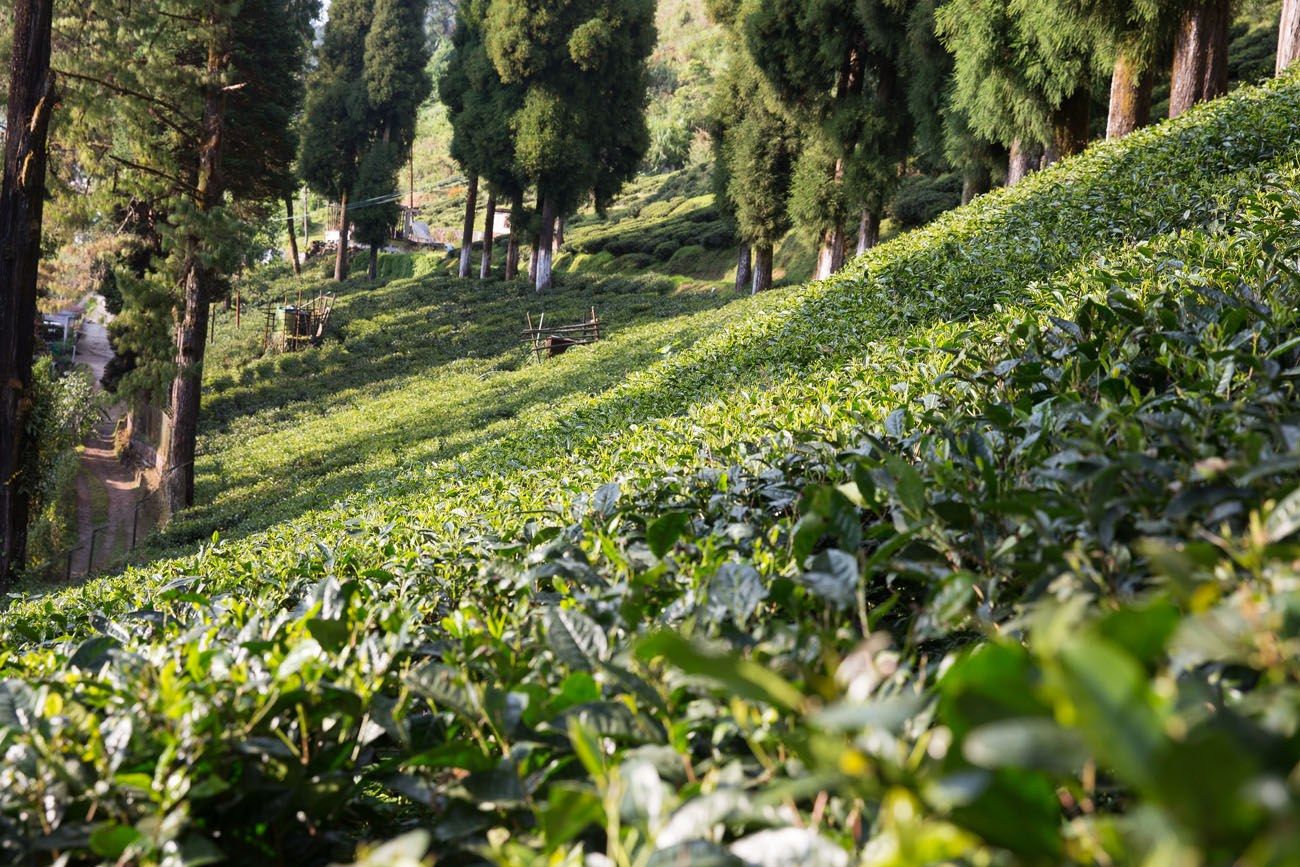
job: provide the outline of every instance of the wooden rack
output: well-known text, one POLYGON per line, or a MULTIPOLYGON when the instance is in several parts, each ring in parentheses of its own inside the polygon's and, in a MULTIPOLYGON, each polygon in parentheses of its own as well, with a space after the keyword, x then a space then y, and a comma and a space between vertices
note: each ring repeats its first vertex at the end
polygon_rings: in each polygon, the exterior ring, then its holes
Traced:
POLYGON ((523 338, 531 344, 534 357, 539 363, 543 358, 543 352, 547 358, 563 354, 573 346, 593 344, 601 339, 601 322, 593 306, 588 321, 576 324, 551 327, 545 326, 545 313, 541 314, 535 326, 529 313, 525 313, 527 326, 522 332, 523 338))

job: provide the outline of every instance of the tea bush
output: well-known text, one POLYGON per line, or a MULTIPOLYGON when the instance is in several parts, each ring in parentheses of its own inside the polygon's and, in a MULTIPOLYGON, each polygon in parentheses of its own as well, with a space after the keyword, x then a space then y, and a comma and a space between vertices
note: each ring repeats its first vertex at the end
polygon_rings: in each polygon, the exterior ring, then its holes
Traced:
MULTIPOLYGON (((388 852, 433 851, 442 864, 1290 864, 1300 857, 1296 532, 1300 531, 1297 294, 1300 271, 1300 171, 1292 131, 1300 118, 1300 86, 1290 79, 1223 100, 1054 168, 877 249, 829 283, 732 302, 724 327, 675 346, 611 386, 530 416, 531 426, 438 458, 411 456, 339 502, 239 541, 214 539, 199 550, 53 596, 15 601, 1 618, 0 847, 14 863, 322 863, 353 858, 358 841, 399 837, 388 852)), ((372 342, 347 368, 394 351, 377 331, 344 338, 372 342)), ((381 415, 401 410, 353 391, 357 412, 381 415)), ((410 398, 428 414, 442 411, 434 388, 410 398)), ((234 464, 249 459, 246 439, 219 452, 234 464)))

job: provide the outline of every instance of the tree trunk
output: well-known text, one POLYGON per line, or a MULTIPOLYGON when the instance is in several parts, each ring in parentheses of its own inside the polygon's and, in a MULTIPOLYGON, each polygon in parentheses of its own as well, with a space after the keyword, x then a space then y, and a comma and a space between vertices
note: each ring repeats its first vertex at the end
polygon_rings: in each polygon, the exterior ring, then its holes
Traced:
POLYGON ((543 199, 541 231, 535 257, 537 261, 535 285, 537 293, 548 292, 553 288, 552 263, 556 216, 556 208, 553 198, 548 196, 543 199))
POLYGON ((534 234, 530 240, 531 244, 529 254, 529 280, 530 284, 536 284, 539 255, 538 252, 540 244, 540 234, 534 234))
POLYGON ((1079 87, 1058 109, 1053 119, 1053 146, 1050 150, 1052 154, 1049 164, 1061 158, 1072 156, 1082 152, 1087 146, 1090 138, 1091 94, 1087 88, 1079 87))
POLYGON ((1012 188, 1036 169, 1042 155, 1042 149, 1034 144, 1025 143, 1020 139, 1014 139, 1011 145, 1006 185, 1012 188))
POLYGON ((480 280, 489 280, 492 276, 492 258, 494 243, 494 225, 496 213, 496 197, 495 190, 489 189, 485 210, 485 228, 480 273, 480 280))
POLYGON ((518 235, 512 225, 512 229, 508 239, 505 267, 505 278, 507 281, 516 279, 518 275, 518 271, 520 255, 520 247, 518 235))
MULTIPOLYGON (((818 257, 814 279, 825 279, 839 271, 843 264, 845 249, 845 234, 843 225, 836 225, 824 232, 818 257)), ((835 186, 842 185, 844 177, 844 160, 837 159, 834 165, 832 179, 835 186)), ((845 86, 841 83, 841 89, 845 86)))
POLYGON ((290 249, 292 269, 295 276, 301 276, 301 266, 294 222, 293 199, 292 194, 287 194, 284 198, 287 216, 287 230, 290 249))
POLYGON ((768 244, 760 244, 754 248, 754 265, 752 279, 752 293, 757 294, 771 288, 773 280, 773 247, 768 244))
POLYGON ((962 205, 970 204, 975 198, 989 191, 991 184, 990 172, 986 166, 980 165, 975 165, 967 168, 963 175, 962 205))
POLYGON ((1279 75, 1289 67, 1300 55, 1300 0, 1284 0, 1280 21, 1280 30, 1275 72, 1279 75))
POLYGON ((1231 21, 1231 0, 1201 0, 1183 14, 1175 39, 1169 114, 1171 118, 1179 116, 1198 103, 1218 97, 1227 91, 1227 57, 1229 29, 1231 21))
POLYGON ((881 215, 865 208, 861 214, 856 253, 860 255, 873 248, 879 243, 881 223, 881 215))
POLYGON ((471 274, 473 234, 475 221, 479 180, 476 175, 470 179, 467 191, 467 198, 464 223, 463 228, 461 254, 458 274, 460 278, 468 278, 471 274))
POLYGON ((379 244, 371 243, 370 248, 368 270, 368 277, 369 281, 373 282, 377 281, 378 273, 379 244))
POLYGON ((818 257, 816 272, 813 278, 818 280, 825 279, 835 274, 843 267, 845 251, 846 236, 842 226, 835 226, 824 232, 818 257))
POLYGON ((1154 71, 1148 62, 1143 69, 1139 61, 1128 53, 1122 52, 1117 56, 1112 75, 1106 138, 1110 139, 1121 138, 1149 124, 1151 112, 1154 71))
MULTIPOLYGON (((176 371, 171 390, 171 417, 161 485, 170 514, 194 504, 194 465, 201 400, 202 372, 214 274, 200 253, 205 239, 194 230, 186 235, 181 284, 183 300, 176 324, 176 371)), ((196 208, 204 214, 220 204, 223 194, 221 165, 224 143, 225 90, 221 85, 222 74, 229 63, 229 51, 215 42, 209 43, 206 88, 195 199, 196 208)))
POLYGON ((39 263, 46 176, 48 129, 54 102, 54 83, 50 68, 52 0, 18 0, 13 9, 14 26, 7 107, 3 175, 0 185, 0 384, 0 479, 0 532, 4 535, 0 555, 0 588, 10 588, 25 566, 29 509, 28 486, 34 481, 23 477, 23 468, 31 464, 29 454, 36 446, 27 433, 31 402, 30 392, 35 334, 37 268, 39 263))
POLYGON ((341 281, 346 280, 348 275, 349 231, 349 221, 347 216, 348 200, 348 194, 345 190, 341 196, 339 209, 339 234, 336 254, 335 273, 335 281, 341 281))
POLYGON ((742 244, 739 248, 735 286, 737 292, 742 292, 751 285, 752 278, 752 260, 751 247, 747 244, 742 244))
POLYGON ((566 218, 561 216, 556 219, 552 248, 553 255, 558 256, 564 243, 564 239, 566 223, 566 218))

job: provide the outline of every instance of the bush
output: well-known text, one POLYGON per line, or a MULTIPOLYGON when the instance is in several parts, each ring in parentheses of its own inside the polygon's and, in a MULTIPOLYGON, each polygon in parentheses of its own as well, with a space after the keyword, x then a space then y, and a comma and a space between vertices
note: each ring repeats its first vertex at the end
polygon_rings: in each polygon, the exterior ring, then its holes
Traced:
POLYGON ((888 215, 897 222, 899 229, 908 229, 927 224, 944 212, 960 205, 963 185, 961 175, 952 173, 937 176, 915 175, 906 177, 901 182, 887 210, 888 215))

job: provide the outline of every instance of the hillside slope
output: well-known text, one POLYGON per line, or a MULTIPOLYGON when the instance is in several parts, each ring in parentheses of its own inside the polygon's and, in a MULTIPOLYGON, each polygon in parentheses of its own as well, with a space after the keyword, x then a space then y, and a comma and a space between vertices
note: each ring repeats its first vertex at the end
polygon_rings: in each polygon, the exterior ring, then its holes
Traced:
MULTIPOLYGON (((690 340, 587 391, 555 383, 570 398, 552 411, 535 404, 527 423, 446 454, 420 447, 335 504, 238 541, 224 541, 53 597, 15 602, 0 619, 3 745, 10 759, 0 790, 0 847, 34 861, 53 848, 84 860, 160 862, 169 854, 314 864, 351 857, 354 842, 412 831, 446 863, 682 863, 873 863, 1132 863, 1158 851, 1195 863, 1286 863, 1297 854, 1296 636, 1292 619, 1297 500, 1296 325, 1300 86, 1294 79, 1241 93, 1063 164, 873 251, 832 282, 680 313, 690 340)), ((349 383, 359 424, 399 441, 388 403, 349 383)), ((419 397, 428 414, 469 385, 448 379, 419 397)), ((264 406, 268 450, 293 440, 264 406)), ((234 429, 209 459, 233 459, 246 445, 234 429)), ((509 406, 514 379, 500 380, 481 402, 509 406)), ((369 362, 385 376, 394 344, 379 339, 369 362)), ((596 354, 555 364, 554 374, 581 376, 596 354)))

